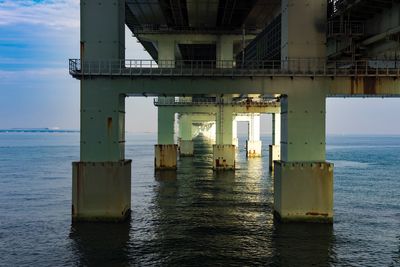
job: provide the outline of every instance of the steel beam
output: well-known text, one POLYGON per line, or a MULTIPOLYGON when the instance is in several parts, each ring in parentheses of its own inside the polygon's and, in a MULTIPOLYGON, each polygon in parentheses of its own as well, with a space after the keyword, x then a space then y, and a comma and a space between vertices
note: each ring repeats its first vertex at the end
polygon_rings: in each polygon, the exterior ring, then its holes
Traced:
POLYGON ((111 79, 104 77, 95 79, 98 80, 99 88, 109 88, 117 93, 132 96, 140 96, 144 95, 151 96, 172 96, 209 95, 244 94, 273 95, 288 94, 296 91, 298 87, 307 87, 312 89, 316 92, 322 89, 329 97, 362 97, 367 96, 384 97, 400 97, 400 83, 398 79, 389 77, 361 77, 357 78, 351 77, 270 77, 220 77, 216 78, 200 77, 175 78, 169 77, 155 77, 151 79, 145 77, 131 78, 115 78, 111 79))

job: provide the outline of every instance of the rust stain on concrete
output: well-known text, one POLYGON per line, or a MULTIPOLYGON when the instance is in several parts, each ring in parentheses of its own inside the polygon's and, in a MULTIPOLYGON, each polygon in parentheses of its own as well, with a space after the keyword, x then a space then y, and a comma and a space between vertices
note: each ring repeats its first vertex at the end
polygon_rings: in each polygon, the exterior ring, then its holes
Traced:
POLYGON ((375 77, 365 77, 363 78, 364 86, 364 94, 371 95, 377 94, 376 93, 376 88, 377 78, 375 77))
POLYGON ((314 212, 307 212, 306 215, 315 216, 322 216, 327 217, 328 215, 328 213, 324 213, 314 212))
POLYGON ((359 94, 368 95, 375 95, 377 94, 379 90, 378 85, 378 78, 376 77, 352 77, 351 80, 351 90, 350 94, 353 95, 359 94))

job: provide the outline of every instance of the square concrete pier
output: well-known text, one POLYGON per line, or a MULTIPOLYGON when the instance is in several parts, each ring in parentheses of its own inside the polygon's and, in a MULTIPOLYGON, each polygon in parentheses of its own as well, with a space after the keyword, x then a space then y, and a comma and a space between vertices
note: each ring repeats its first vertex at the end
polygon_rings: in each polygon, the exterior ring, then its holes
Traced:
POLYGON ((236 154, 235 145, 213 145, 213 169, 216 170, 234 170, 235 168, 235 158, 236 154))
POLYGON ((291 162, 275 161, 274 168, 274 209, 275 213, 281 221, 286 222, 294 221, 299 222, 323 222, 332 223, 333 217, 333 164, 326 162, 291 162))
POLYGON ((72 219, 75 221, 124 221, 129 216, 131 208, 131 160, 124 160, 116 162, 73 162, 72 197, 72 219))
POLYGON ((159 145, 155 145, 155 168, 156 170, 169 169, 177 169, 177 161, 178 145, 174 144, 157 144, 159 145))

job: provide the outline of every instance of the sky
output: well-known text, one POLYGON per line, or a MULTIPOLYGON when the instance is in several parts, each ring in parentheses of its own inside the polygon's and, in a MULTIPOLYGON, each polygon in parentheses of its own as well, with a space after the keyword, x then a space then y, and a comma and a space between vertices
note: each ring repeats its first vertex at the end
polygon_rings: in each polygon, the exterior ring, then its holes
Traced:
MULTIPOLYGON (((79 58, 79 0, 0 0, 0 129, 19 128, 58 127, 62 129, 79 129, 79 82, 68 75, 68 58, 79 58)), ((400 125, 398 115, 400 111, 400 99, 394 98, 328 98, 327 103, 327 134, 400 134, 400 125)), ((152 98, 138 97, 126 99, 126 129, 130 132, 155 132, 157 128, 157 112, 152 98)), ((126 59, 149 59, 149 56, 126 28, 126 59)), ((262 132, 267 133, 271 132, 271 116, 262 116, 262 132)), ((245 125, 241 124, 239 131, 243 131, 245 125)))

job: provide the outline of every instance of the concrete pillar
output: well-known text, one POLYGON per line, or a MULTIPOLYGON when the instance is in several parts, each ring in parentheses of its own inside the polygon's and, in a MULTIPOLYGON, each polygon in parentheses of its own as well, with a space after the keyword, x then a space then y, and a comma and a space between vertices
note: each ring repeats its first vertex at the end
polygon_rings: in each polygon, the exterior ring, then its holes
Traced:
POLYGON ((231 106, 220 104, 216 117, 216 143, 213 147, 213 170, 235 170, 235 147, 232 143, 232 132, 233 114, 233 110, 231 106))
POLYGON ((165 37, 166 38, 159 39, 158 42, 158 63, 159 67, 166 68, 174 68, 175 66, 175 45, 176 47, 175 41, 173 38, 169 38, 165 37))
MULTIPOLYGON (((281 8, 282 20, 281 45, 281 59, 284 60, 298 59, 302 58, 307 59, 318 59, 325 58, 326 54, 326 33, 327 7, 327 0, 315 0, 311 1, 307 0, 282 0, 281 8)), ((309 61, 305 60, 304 63, 299 65, 299 61, 293 62, 284 62, 282 66, 283 68, 289 64, 296 64, 292 67, 301 68, 311 67, 309 61)))
POLYGON ((210 137, 211 140, 213 144, 216 144, 216 126, 217 128, 216 123, 217 122, 213 123, 209 131, 210 137))
POLYGON ((250 114, 249 128, 248 133, 249 138, 246 143, 246 156, 250 158, 255 157, 261 157, 262 143, 260 139, 260 114, 250 114))
POLYGON ((273 113, 272 116, 272 143, 269 147, 269 168, 272 173, 274 170, 274 161, 279 160, 280 160, 280 142, 281 136, 281 114, 279 113, 273 113))
POLYGON ((81 131, 80 162, 73 162, 72 211, 72 216, 75 221, 122 221, 129 215, 131 204, 130 190, 131 176, 131 160, 125 160, 125 96, 119 94, 95 80, 83 80, 81 94, 81 131))
POLYGON ((216 67, 219 68, 232 68, 234 65, 233 42, 234 40, 231 36, 221 35, 218 39, 216 45, 216 56, 217 62, 216 67))
MULTIPOLYGON (((131 160, 125 160, 125 130, 124 126, 125 120, 125 96, 120 94, 106 83, 98 80, 81 79, 81 129, 80 162, 73 162, 72 181, 72 220, 77 221, 121 221, 126 219, 130 213, 131 203, 131 160)), ((97 1, 81 0, 81 60, 123 60, 125 48, 125 30, 124 26, 125 18, 125 0, 109 1, 101 0, 97 1)))
POLYGON ((180 140, 180 142, 179 153, 181 157, 189 157, 194 156, 194 144, 193 140, 180 140))
POLYGON ((192 119, 191 115, 187 114, 180 114, 179 119, 179 138, 180 136, 179 150, 180 156, 193 156, 194 154, 194 146, 192 138, 192 119))
POLYGON ((103 0, 94 1, 90 0, 81 0, 81 60, 114 60, 125 59, 125 0, 117 0, 113 1, 103 0))
POLYGON ((169 108, 162 107, 158 107, 158 143, 155 147, 155 169, 159 170, 164 169, 177 169, 177 153, 178 147, 174 141, 174 128, 175 114, 173 109, 169 108))
POLYGON ((125 154, 125 95, 122 95, 103 84, 97 80, 82 80, 81 82, 83 89, 81 91, 81 127, 80 135, 81 139, 80 152, 80 157, 81 161, 99 162, 108 161, 117 161, 124 160, 125 154))
MULTIPOLYGON (((333 222, 333 164, 325 162, 325 102, 327 93, 324 84, 315 81, 305 82, 297 81, 298 87, 287 95, 281 96, 281 160, 274 163, 274 207, 275 213, 281 220, 287 221, 333 222)), ((282 60, 289 60, 299 58, 325 58, 326 54, 326 33, 325 35, 327 1, 323 0, 283 0, 281 5, 282 11, 282 60)), ((305 64, 311 63, 304 60, 305 64)))
POLYGON ((305 89, 298 87, 296 91, 289 95, 281 98, 281 130, 281 161, 275 161, 274 168, 274 208, 277 215, 284 221, 332 222, 333 214, 333 164, 329 163, 325 161, 325 94, 322 89, 317 90, 317 88, 305 89))
POLYGON ((211 121, 207 123, 207 127, 205 127, 203 131, 203 135, 211 141, 211 143, 215 144, 216 140, 216 123, 211 121))
POLYGON ((234 144, 236 149, 238 149, 239 145, 239 142, 237 132, 237 121, 235 116, 235 120, 234 118, 232 126, 233 127, 232 132, 233 130, 232 135, 233 137, 232 144, 234 144))

